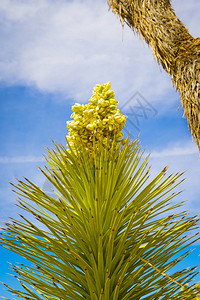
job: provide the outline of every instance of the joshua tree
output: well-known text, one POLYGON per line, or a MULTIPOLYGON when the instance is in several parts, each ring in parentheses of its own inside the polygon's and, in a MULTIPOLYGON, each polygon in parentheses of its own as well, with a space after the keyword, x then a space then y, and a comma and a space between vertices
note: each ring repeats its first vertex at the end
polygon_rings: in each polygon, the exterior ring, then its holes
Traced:
POLYGON ((33 183, 26 179, 14 185, 16 193, 20 195, 18 202, 21 208, 36 218, 38 224, 21 214, 22 220, 10 220, 0 238, 1 245, 21 255, 31 262, 27 265, 17 265, 12 267, 23 288, 19 291, 7 286, 9 291, 21 298, 30 300, 55 299, 65 300, 72 299, 136 300, 143 299, 153 300, 160 299, 193 299, 198 292, 189 285, 196 272, 195 268, 189 268, 174 272, 173 268, 190 253, 185 250, 196 238, 196 234, 189 234, 197 225, 198 219, 190 216, 183 212, 173 211, 182 204, 172 204, 170 200, 180 192, 173 190, 182 181, 179 173, 166 176, 167 168, 163 169, 154 179, 149 179, 148 157, 143 159, 138 140, 131 142, 126 139, 122 139, 122 131, 126 119, 117 108, 117 102, 109 84, 97 85, 92 96, 87 105, 76 105, 72 108, 74 121, 68 122, 69 135, 67 139, 68 147, 54 143, 54 150, 47 149, 47 167, 41 170, 49 181, 53 184, 55 191, 55 197, 50 196, 33 183))
POLYGON ((110 8, 117 14, 118 14, 122 22, 127 24, 134 32, 139 33, 140 37, 150 46, 156 59, 168 73, 171 77, 173 83, 180 94, 180 98, 188 123, 189 128, 193 137, 200 150, 200 38, 193 38, 189 33, 187 29, 177 17, 171 6, 170 0, 107 0, 110 8))

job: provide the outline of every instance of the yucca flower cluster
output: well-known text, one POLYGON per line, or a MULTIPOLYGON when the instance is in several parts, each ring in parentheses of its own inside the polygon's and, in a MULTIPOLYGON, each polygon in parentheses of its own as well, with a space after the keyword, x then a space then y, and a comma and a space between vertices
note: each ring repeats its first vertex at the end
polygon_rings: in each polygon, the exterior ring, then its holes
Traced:
POLYGON ((111 86, 110 82, 100 85, 99 84, 95 86, 92 97, 89 99, 89 103, 85 105, 76 103, 72 108, 73 114, 70 116, 75 120, 67 122, 67 127, 69 131, 67 138, 67 140, 72 149, 76 148, 80 141, 84 144, 87 149, 93 149, 93 142, 98 143, 100 140, 104 145, 112 141, 114 137, 117 144, 123 136, 122 129, 124 128, 127 116, 123 115, 117 107, 119 102, 115 99, 114 91, 110 90, 111 86))

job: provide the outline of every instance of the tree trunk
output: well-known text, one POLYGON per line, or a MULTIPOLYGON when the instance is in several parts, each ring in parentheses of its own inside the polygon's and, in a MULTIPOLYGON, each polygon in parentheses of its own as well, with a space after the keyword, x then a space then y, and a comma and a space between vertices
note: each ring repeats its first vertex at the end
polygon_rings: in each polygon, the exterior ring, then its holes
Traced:
POLYGON ((156 59, 168 73, 171 76, 173 84, 180 93, 181 101, 184 110, 184 114, 187 118, 189 128, 200 151, 200 94, 199 90, 200 80, 200 38, 193 38, 187 29, 177 17, 171 6, 170 0, 108 0, 109 7, 117 14, 119 15, 122 22, 125 23, 143 38, 150 46, 156 59))

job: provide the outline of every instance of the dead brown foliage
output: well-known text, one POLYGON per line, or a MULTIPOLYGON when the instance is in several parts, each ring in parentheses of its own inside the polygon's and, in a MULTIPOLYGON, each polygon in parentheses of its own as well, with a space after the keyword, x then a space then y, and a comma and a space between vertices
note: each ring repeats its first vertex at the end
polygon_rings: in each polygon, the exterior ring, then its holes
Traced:
POLYGON ((121 21, 131 27, 134 32, 139 33, 140 37, 145 40, 147 44, 151 47, 153 53, 157 61, 168 73, 171 77, 172 81, 180 95, 180 100, 184 110, 184 114, 187 118, 189 128, 193 137, 200 150, 200 80, 200 38, 195 38, 191 36, 188 30, 177 17, 171 5, 170 0, 108 0, 109 7, 120 17, 121 21))

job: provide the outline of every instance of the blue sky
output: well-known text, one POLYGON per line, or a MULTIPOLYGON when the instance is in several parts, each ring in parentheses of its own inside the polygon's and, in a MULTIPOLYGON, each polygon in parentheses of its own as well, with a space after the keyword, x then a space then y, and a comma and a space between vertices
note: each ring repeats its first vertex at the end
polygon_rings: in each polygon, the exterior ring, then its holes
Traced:
MULTIPOLYGON (((123 31, 118 19, 108 9, 106 0, 67 1, 61 0, 56 1, 48 0, 0 0, 0 42, 1 46, 0 57, 0 136, 1 140, 0 155, 0 221, 7 222, 7 216, 18 218, 15 203, 15 197, 9 189, 9 181, 13 182, 17 178, 27 177, 42 187, 45 181, 37 167, 43 165, 44 146, 52 147, 51 137, 55 141, 65 143, 65 137, 67 133, 66 122, 70 118, 73 102, 86 103, 91 95, 93 88, 97 83, 101 84, 110 81, 122 111, 128 115, 127 130, 131 132, 133 138, 140 134, 141 145, 145 148, 147 154, 151 151, 152 177, 166 165, 170 164, 169 172, 186 171, 187 180, 180 186, 184 191, 177 200, 187 200, 185 208, 197 215, 200 211, 200 167, 198 150, 190 135, 182 109, 177 110, 179 106, 179 94, 172 89, 170 77, 155 63, 150 49, 125 26, 123 31), (140 107, 145 107, 146 119, 140 107), (136 118, 134 114, 142 116, 136 118)), ((199 22, 200 2, 196 0, 173 0, 172 4, 178 17, 183 21, 193 36, 198 37, 200 29, 199 22)), ((0 279, 14 285, 16 280, 7 276, 9 266, 6 261, 17 262, 21 259, 0 248, 1 261, 0 268, 0 279)), ((199 256, 200 246, 196 245, 196 250, 186 262, 184 266, 189 265, 200 264, 199 256)), ((0 285, 0 295, 11 298, 0 285)))

